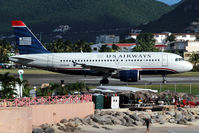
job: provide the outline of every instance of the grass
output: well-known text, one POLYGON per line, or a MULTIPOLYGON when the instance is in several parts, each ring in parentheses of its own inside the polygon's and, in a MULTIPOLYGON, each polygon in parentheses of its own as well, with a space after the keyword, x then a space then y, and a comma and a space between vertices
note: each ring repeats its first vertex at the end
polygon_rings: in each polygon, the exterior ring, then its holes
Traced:
MULTIPOLYGON (((44 70, 38 69, 22 69, 24 70, 24 74, 57 74, 57 73, 44 70)), ((20 69, 0 69, 0 74, 4 74, 4 73, 8 72, 12 74, 18 74, 18 70, 20 69)))
MULTIPOLYGON (((52 72, 40 69, 36 69, 35 68, 31 69, 23 69, 25 74, 57 74, 56 72, 52 72)), ((167 76, 174 77, 199 77, 199 72, 186 72, 185 73, 173 74, 167 76)), ((13 74, 14 73, 18 73, 18 70, 20 69, 0 69, 0 74, 2 74, 8 72, 13 74)))
POLYGON ((175 77, 199 77, 199 72, 186 72, 184 73, 172 74, 168 76, 175 77))
MULTIPOLYGON (((191 88, 191 94, 195 95, 199 95, 199 84, 191 84, 191 87, 190 84, 175 84, 177 85, 173 84, 156 84, 154 85, 145 85, 147 86, 143 85, 128 85, 128 87, 144 88, 148 89, 157 90, 159 91, 157 92, 162 92, 168 90, 179 92, 182 92, 190 94, 190 86, 191 88)), ((87 86, 91 89, 97 88, 96 87, 96 86, 87 86)))
POLYGON ((159 84, 157 85, 145 85, 147 86, 143 85, 129 85, 129 87, 145 88, 149 89, 158 90, 158 92, 160 92, 168 90, 179 92, 190 93, 190 86, 191 88, 191 94, 196 95, 198 95, 199 93, 199 84, 191 84, 191 87, 190 84, 175 84, 177 85, 173 84, 159 84))

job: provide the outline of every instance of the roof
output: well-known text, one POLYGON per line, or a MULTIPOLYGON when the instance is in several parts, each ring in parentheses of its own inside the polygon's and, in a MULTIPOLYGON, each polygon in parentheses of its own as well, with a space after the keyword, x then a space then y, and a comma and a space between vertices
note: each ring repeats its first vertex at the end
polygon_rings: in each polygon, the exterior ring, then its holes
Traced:
MULTIPOLYGON (((172 34, 177 36, 178 35, 199 35, 199 33, 170 33, 170 34, 172 34)), ((156 35, 169 35, 169 34, 169 33, 153 33, 151 34, 156 35)), ((133 36, 137 36, 141 33, 132 33, 129 35, 133 36)))
POLYGON ((147 89, 139 88, 131 87, 117 86, 98 86, 97 89, 105 90, 109 90, 117 92, 130 91, 134 92, 139 91, 146 91, 157 92, 157 90, 147 89))
POLYGON ((155 45, 156 48, 169 47, 166 45, 155 45))
POLYGON ((112 46, 114 44, 117 46, 120 47, 128 47, 135 46, 137 44, 135 43, 113 43, 113 44, 111 43, 105 45, 112 46))

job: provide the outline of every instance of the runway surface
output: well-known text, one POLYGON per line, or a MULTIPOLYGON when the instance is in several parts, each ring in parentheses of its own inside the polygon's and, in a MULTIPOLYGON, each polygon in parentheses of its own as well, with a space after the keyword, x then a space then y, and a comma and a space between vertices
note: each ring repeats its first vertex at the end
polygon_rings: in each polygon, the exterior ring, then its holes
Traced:
MULTIPOLYGON (((77 81, 86 83, 88 85, 99 85, 99 81, 100 81, 102 77, 91 76, 87 76, 85 77, 82 75, 77 75, 59 74, 24 74, 23 78, 29 81, 31 85, 39 86, 44 83, 48 83, 52 82, 56 83, 60 83, 61 80, 64 80, 64 83, 73 83, 77 82, 77 81)), ((112 85, 127 85, 148 84, 158 84, 162 83, 162 77, 160 76, 155 76, 146 75, 142 76, 140 81, 138 82, 122 82, 118 79, 109 78, 109 84, 112 85)), ((185 84, 194 83, 198 83, 199 85, 199 77, 167 77, 168 84, 175 84, 187 83, 185 84)), ((19 75, 14 75, 17 76, 19 75)))

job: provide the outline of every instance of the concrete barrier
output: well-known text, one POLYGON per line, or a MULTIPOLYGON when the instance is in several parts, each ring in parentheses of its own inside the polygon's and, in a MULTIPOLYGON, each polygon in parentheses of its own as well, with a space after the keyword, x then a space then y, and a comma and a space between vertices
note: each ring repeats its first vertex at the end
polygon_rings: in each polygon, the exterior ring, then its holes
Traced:
POLYGON ((32 126, 38 126, 45 123, 56 123, 60 121, 60 120, 64 118, 68 119, 76 117, 83 118, 89 115, 94 114, 94 106, 93 102, 89 102, 85 103, 67 104, 63 104, 43 105, 35 105, 27 107, 16 107, 0 108, 0 133, 32 133, 32 126))
POLYGON ((93 102, 87 102, 89 103, 85 103, 69 104, 61 104, 47 105, 43 105, 31 106, 32 110, 32 125, 38 126, 39 125, 46 123, 56 123, 60 121, 60 120, 64 118, 69 119, 76 117, 83 118, 89 115, 94 114, 94 106, 93 102))
POLYGON ((12 107, 14 108, 0 108, 0 133, 31 133, 32 131, 32 109, 30 107, 16 108, 12 107))

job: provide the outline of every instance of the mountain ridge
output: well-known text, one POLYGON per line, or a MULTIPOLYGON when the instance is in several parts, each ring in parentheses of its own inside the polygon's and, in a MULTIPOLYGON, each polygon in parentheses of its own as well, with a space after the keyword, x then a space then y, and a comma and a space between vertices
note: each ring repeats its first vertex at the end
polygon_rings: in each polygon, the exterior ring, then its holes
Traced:
POLYGON ((173 32, 186 32, 186 30, 185 30, 192 22, 196 21, 199 17, 199 1, 197 0, 185 0, 173 10, 164 15, 157 20, 146 25, 139 26, 139 28, 143 29, 144 32, 166 32, 164 31, 173 32))
MULTIPOLYGON (((0 1, 0 16, 1 20, 0 31, 1 34, 10 33, 12 32, 10 25, 10 20, 22 20, 36 32, 49 33, 54 29, 60 25, 68 25, 72 28, 69 31, 73 33, 77 33, 83 31, 98 31, 102 29, 112 29, 132 28, 140 24, 144 23, 148 23, 157 19, 161 16, 167 12, 171 11, 174 8, 159 2, 155 0, 127 0, 123 1, 119 0, 100 0, 96 1, 90 0, 52 0, 44 1, 36 0, 32 1, 22 0, 13 0, 12 2, 8 1, 0 1)), ((69 37, 70 36, 69 32, 62 34, 63 37, 69 37)), ((81 39, 85 37, 79 38, 81 39)))

